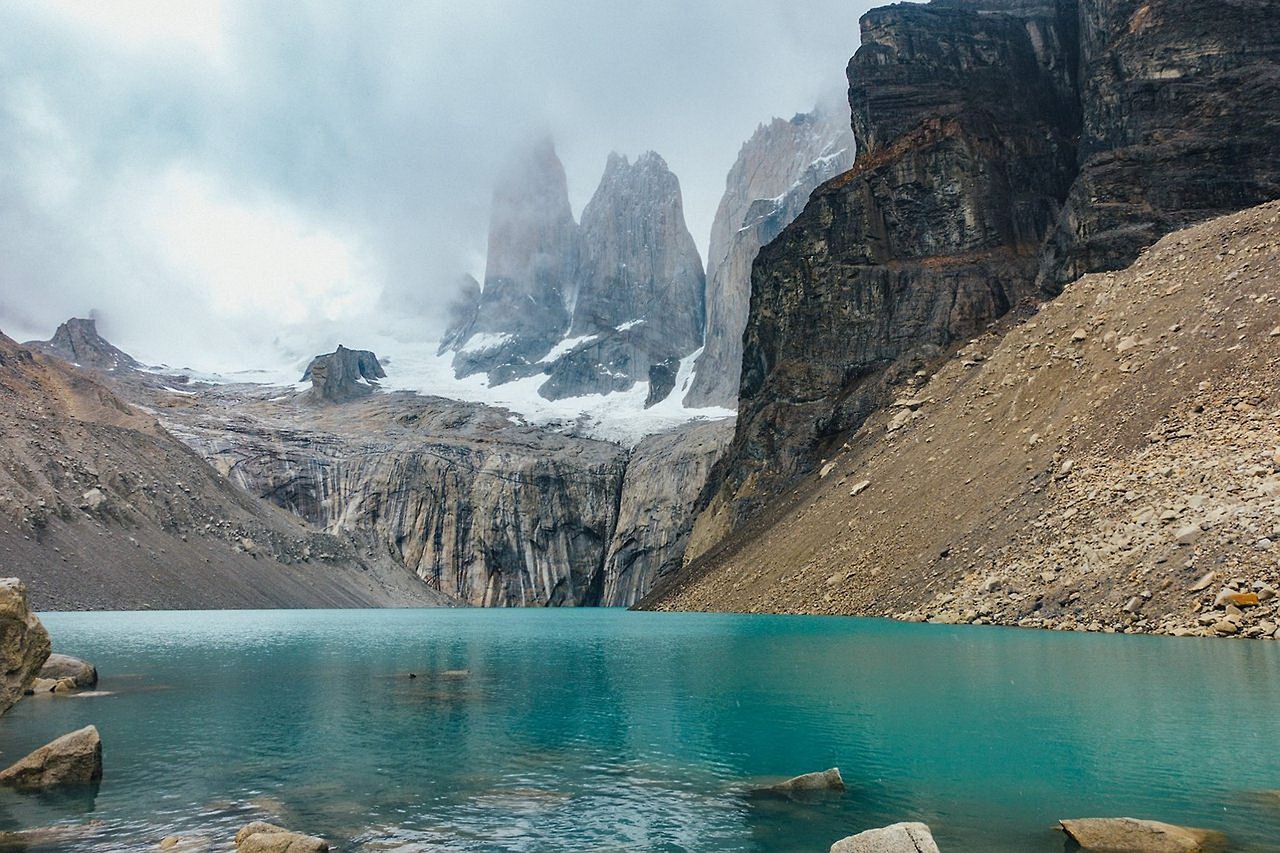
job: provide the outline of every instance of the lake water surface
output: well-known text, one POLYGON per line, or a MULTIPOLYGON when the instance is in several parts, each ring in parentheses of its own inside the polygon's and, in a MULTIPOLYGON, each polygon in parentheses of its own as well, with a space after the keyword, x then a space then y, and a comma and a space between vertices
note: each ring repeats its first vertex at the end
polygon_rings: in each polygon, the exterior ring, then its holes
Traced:
POLYGON ((610 610, 397 610, 44 614, 56 650, 94 661, 110 696, 28 698, 0 720, 0 759, 7 763, 63 732, 94 722, 104 738, 105 779, 97 790, 55 799, 0 793, 0 830, 99 820, 87 834, 56 849, 145 849, 167 834, 205 835, 224 843, 245 821, 261 817, 328 838, 344 850, 819 850, 855 831, 911 818, 929 823, 943 851, 1062 851, 1064 839, 1051 828, 1060 817, 1127 815, 1223 829, 1239 850, 1280 850, 1280 796, 1263 793, 1280 789, 1280 643, 1130 637, 908 624, 845 618, 630 613, 610 610), (751 794, 754 785, 839 765, 849 786, 846 794, 792 801, 751 794))

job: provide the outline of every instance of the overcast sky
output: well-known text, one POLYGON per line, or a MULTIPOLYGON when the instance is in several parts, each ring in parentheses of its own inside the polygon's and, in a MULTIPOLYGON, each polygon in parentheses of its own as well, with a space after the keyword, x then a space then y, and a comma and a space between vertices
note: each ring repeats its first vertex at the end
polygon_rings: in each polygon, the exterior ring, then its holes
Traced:
POLYGON ((463 271, 481 272, 492 179, 513 147, 549 131, 566 166, 575 216, 591 195, 611 149, 632 157, 649 148, 661 153, 681 180, 689 226, 702 253, 727 172, 741 144, 761 121, 809 109, 819 97, 843 89, 843 69, 858 43, 857 17, 872 4, 863 0, 475 0, 342 3, 262 0, 42 0, 21 4, 0 0, 0 330, 16 338, 47 337, 62 319, 94 313, 112 341, 147 359, 219 369, 244 366, 286 339, 310 348, 331 347, 334 330, 396 317, 434 337, 449 289, 463 271))

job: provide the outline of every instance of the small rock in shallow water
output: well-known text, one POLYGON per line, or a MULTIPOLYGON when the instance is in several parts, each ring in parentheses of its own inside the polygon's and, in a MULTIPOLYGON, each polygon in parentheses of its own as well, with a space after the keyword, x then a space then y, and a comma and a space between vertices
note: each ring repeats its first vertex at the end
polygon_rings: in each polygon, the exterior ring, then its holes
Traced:
POLYGON ((241 828, 235 835, 236 853, 327 853, 329 846, 323 839, 298 833, 261 821, 255 821, 241 828))
POLYGON ((39 673, 39 678, 59 681, 70 678, 75 689, 93 688, 98 683, 98 674, 95 667, 84 661, 67 655, 57 654, 51 654, 44 664, 39 673))
POLYGON ((839 840, 830 847, 830 853, 938 853, 938 848, 927 825, 917 822, 893 824, 887 827, 868 830, 839 840))
POLYGON ((1213 830, 1185 827, 1153 821, 1123 817, 1119 818, 1093 818, 1059 821, 1062 828, 1084 851, 1105 851, 1109 853, 1206 853, 1222 849, 1225 843, 1225 836, 1213 830))
POLYGON ((789 793, 805 791, 836 790, 843 791, 845 787, 839 768, 831 768, 824 771, 805 774, 797 776, 775 785, 770 786, 765 790, 782 793, 789 793))

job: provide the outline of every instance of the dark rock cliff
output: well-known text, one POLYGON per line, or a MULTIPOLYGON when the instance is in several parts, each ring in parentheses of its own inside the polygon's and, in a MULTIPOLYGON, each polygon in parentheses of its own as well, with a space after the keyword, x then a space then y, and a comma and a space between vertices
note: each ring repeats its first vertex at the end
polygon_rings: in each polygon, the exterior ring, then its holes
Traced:
POLYGON ((102 370, 113 370, 119 368, 136 368, 140 366, 136 360, 104 339, 98 332, 95 319, 73 318, 61 324, 49 341, 30 341, 23 345, 81 366, 102 370))
POLYGON ((697 360, 695 379, 685 399, 686 406, 732 406, 736 405, 743 337, 749 307, 751 266, 760 248, 775 238, 803 209, 812 191, 820 184, 846 170, 853 163, 854 147, 846 107, 822 104, 812 112, 763 124, 743 146, 726 180, 726 186, 713 223, 709 250, 706 295, 707 319, 704 350, 697 360))
POLYGON ((1062 5, 1021 5, 1009 11, 976 16, 969 7, 899 5, 871 12, 862 19, 863 45, 849 65, 850 95, 858 153, 854 168, 815 191, 803 213, 757 256, 753 270, 750 318, 744 340, 738 428, 725 471, 725 486, 705 523, 731 524, 814 464, 824 445, 855 426, 886 401, 886 382, 916 369, 951 340, 969 334, 1033 291, 1038 248, 1071 184, 1076 158, 1073 136, 1078 114, 1071 84, 1075 22, 1062 5))
POLYGON ((334 352, 316 356, 305 370, 301 380, 313 383, 307 399, 332 403, 347 402, 372 393, 379 379, 386 378, 386 374, 375 354, 365 350, 351 350, 339 344, 334 352))

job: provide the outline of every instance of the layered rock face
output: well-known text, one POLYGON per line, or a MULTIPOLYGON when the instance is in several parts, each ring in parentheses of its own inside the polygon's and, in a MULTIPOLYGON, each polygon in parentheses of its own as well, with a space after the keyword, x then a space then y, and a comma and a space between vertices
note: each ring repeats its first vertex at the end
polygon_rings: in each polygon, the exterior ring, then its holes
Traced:
POLYGON ((707 321, 704 350, 697 360, 695 379, 685 399, 686 406, 736 406, 741 364, 743 330, 746 326, 750 297, 750 271, 760 248, 775 238, 803 209, 812 191, 821 183, 847 170, 854 160, 854 142, 844 106, 821 105, 812 112, 760 126, 742 148, 726 180, 726 188, 714 218, 709 250, 706 293, 707 321))
POLYGON ((885 401, 885 379, 914 369, 950 341, 973 332, 1033 291, 1038 249, 1076 170, 1073 135, 1078 113, 1071 83, 1075 22, 1066 5, 1000 4, 979 16, 971 5, 903 5, 872 11, 862 19, 863 44, 849 66, 850 96, 859 156, 852 170, 817 189, 802 214, 757 256, 752 275, 751 318, 745 334, 738 428, 726 471, 726 486, 705 523, 731 524, 814 464, 823 445, 857 425, 885 401))
POLYGON ((333 353, 316 356, 307 367, 301 381, 310 381, 313 385, 308 399, 333 403, 346 402, 372 393, 379 379, 386 378, 386 374, 375 354, 371 351, 347 349, 340 344, 333 353))
POLYGON ((0 715, 16 703, 39 674, 50 654, 51 648, 49 635, 37 616, 30 609, 25 585, 17 578, 0 578, 0 667, 0 715))
POLYGON ((1039 281, 1046 294, 1057 294, 1065 283, 1085 273, 1126 268, 1141 250, 1167 232, 1199 221, 1280 197, 1280 15, 1270 0, 1080 0, 1080 100, 1083 110, 1079 174, 1045 250, 1039 281))
POLYGON ((542 392, 549 398, 620 390, 647 379, 651 365, 689 354, 701 345, 705 320, 704 303, 705 278, 696 245, 685 224, 679 182, 660 155, 647 151, 632 164, 616 153, 610 155, 599 188, 584 209, 581 222, 582 253, 570 337, 590 337, 590 342, 576 348, 549 368, 551 378, 542 392), (586 371, 588 351, 595 369, 586 371))
POLYGON ((725 485, 699 523, 698 541, 711 543, 784 488, 890 399, 886 388, 921 369, 955 341, 971 335, 1022 298, 1037 298, 1084 271, 1122 267, 1144 246, 1175 225, 1276 196, 1280 146, 1276 17, 1266 3, 1114 0, 941 0, 925 5, 901 4, 871 11, 861 21, 863 43, 849 64, 850 102, 858 155, 852 170, 817 189, 802 215, 759 254, 752 275, 751 317, 745 336, 738 431, 724 470, 725 485))
POLYGON ((542 140, 510 166, 500 179, 493 196, 484 287, 473 315, 456 332, 454 367, 459 377, 485 371, 497 383, 523 374, 563 336, 569 324, 568 304, 573 296, 579 249, 578 229, 570 207, 564 170, 550 140, 542 140))

